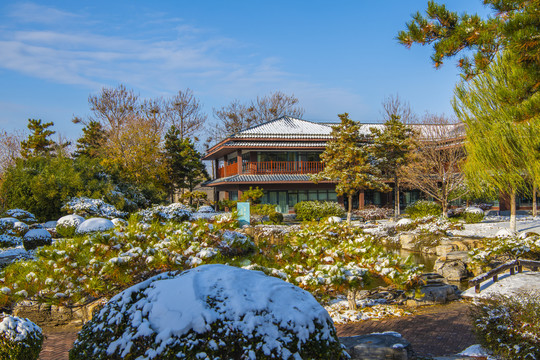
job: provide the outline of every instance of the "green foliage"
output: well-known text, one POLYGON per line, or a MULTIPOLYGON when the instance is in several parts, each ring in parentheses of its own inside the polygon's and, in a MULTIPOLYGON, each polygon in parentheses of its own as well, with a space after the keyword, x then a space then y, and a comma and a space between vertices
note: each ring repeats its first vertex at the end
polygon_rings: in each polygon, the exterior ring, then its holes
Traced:
POLYGON ((198 208, 198 207, 206 202, 208 197, 207 193, 206 193, 202 191, 185 191, 181 197, 183 201, 187 200, 188 203, 192 204, 196 207, 198 208))
POLYGON ((91 158, 97 158, 103 156, 103 150, 102 148, 106 139, 107 134, 100 122, 94 121, 89 121, 86 125, 82 130, 83 134, 77 141, 76 147, 77 149, 74 155, 77 157, 81 156, 85 156, 91 158))
POLYGON ((369 155, 366 147, 361 144, 362 138, 359 132, 359 124, 349 119, 348 113, 338 115, 341 120, 340 124, 332 127, 331 140, 327 142, 325 150, 321 155, 321 161, 324 166, 324 170, 313 176, 312 179, 316 183, 323 180, 336 182, 336 193, 345 196, 349 196, 349 205, 348 218, 350 221, 350 213, 352 209, 352 204, 351 197, 361 189, 377 189, 386 190, 387 186, 380 180, 380 171, 372 165, 369 159, 369 155))
POLYGON ((345 213, 343 209, 339 204, 335 202, 319 201, 304 201, 296 204, 294 207, 297 219, 303 221, 309 221, 323 219, 332 216, 342 217, 345 213))
POLYGON ((218 201, 218 208, 220 211, 224 211, 228 209, 230 211, 235 211, 237 206, 237 201, 225 199, 223 200, 218 201))
POLYGON ((469 224, 482 222, 481 221, 484 219, 484 213, 476 212, 469 212, 465 211, 462 216, 464 221, 469 224))
POLYGON ((52 241, 52 238, 28 238, 24 237, 22 242, 23 244, 24 249, 28 251, 33 250, 39 247, 50 245, 51 245, 52 241))
POLYGON ((269 215, 269 219, 272 223, 276 224, 280 224, 282 223, 284 218, 283 216, 284 215, 280 213, 275 211, 269 215))
POLYGON ((167 169, 167 173, 173 185, 172 189, 175 190, 186 188, 193 192, 194 187, 209 178, 206 168, 201 160, 202 156, 196 149, 194 145, 189 138, 181 138, 180 130, 173 125, 165 135, 165 160, 167 169))
POLYGON ((429 1, 426 13, 427 17, 422 16, 419 12, 413 15, 413 20, 407 24, 407 31, 401 31, 398 35, 399 42, 409 47, 414 43, 423 45, 434 44, 432 59, 436 67, 440 67, 445 57, 454 57, 458 52, 471 50, 475 53, 473 59, 463 55, 457 63, 462 69, 467 79, 485 71, 496 55, 503 49, 514 56, 519 67, 523 69, 522 87, 515 89, 515 95, 517 108, 521 107, 526 111, 518 115, 517 121, 539 113, 539 107, 537 94, 539 81, 540 61, 538 56, 540 44, 535 38, 539 27, 538 2, 529 0, 485 0, 484 4, 490 7, 496 16, 490 16, 486 19, 482 19, 478 16, 465 13, 461 14, 447 10, 445 5, 439 5, 433 1, 429 1))
POLYGON ((424 217, 429 216, 439 216, 442 214, 442 210, 441 206, 437 203, 432 201, 423 200, 419 200, 409 205, 405 210, 405 212, 410 218, 415 219, 424 217))
POLYGON ((256 204, 254 205, 250 205, 250 211, 251 215, 256 215, 269 216, 277 211, 274 209, 276 208, 276 204, 256 204))
POLYGON ((489 270, 491 265, 494 263, 498 263, 519 258, 524 258, 534 260, 540 260, 540 238, 537 236, 529 236, 524 238, 510 237, 489 238, 484 240, 484 249, 474 249, 469 252, 469 257, 471 257, 471 265, 481 268, 483 270, 489 270))
POLYGON ((4 330, 0 332, 0 359, 11 360, 38 360, 42 348, 43 336, 40 328, 29 320, 11 316, 7 316, 2 321, 4 330))
POLYGON ((241 196, 240 201, 246 202, 246 201, 251 203, 252 205, 254 204, 258 204, 260 200, 264 195, 264 191, 258 187, 254 189, 250 186, 249 190, 243 191, 242 195, 241 196))
POLYGON ((26 159, 33 157, 50 155, 53 149, 54 142, 48 138, 56 132, 47 129, 53 125, 53 122, 43 123, 39 120, 29 118, 27 127, 31 132, 26 141, 21 141, 21 155, 26 159))
POLYGON ((471 315, 476 336, 484 348, 503 359, 527 360, 540 358, 540 348, 538 344, 540 336, 540 299, 538 295, 530 294, 523 294, 510 297, 500 297, 492 299, 483 300, 471 306, 471 315))

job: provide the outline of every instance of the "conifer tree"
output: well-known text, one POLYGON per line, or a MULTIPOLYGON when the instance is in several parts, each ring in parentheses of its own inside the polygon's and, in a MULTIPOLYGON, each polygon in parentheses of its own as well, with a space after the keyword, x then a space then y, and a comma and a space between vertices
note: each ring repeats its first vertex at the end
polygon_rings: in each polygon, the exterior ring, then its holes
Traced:
POLYGON ((347 220, 350 224, 352 209, 352 198, 360 189, 375 189, 388 190, 387 186, 380 181, 380 172, 370 161, 368 151, 366 147, 362 145, 363 139, 359 132, 359 124, 350 119, 348 113, 338 115, 341 120, 340 124, 332 127, 331 137, 333 138, 328 142, 325 150, 321 155, 321 160, 325 169, 312 177, 312 181, 317 182, 323 180, 328 180, 336 183, 336 193, 341 196, 348 196, 348 203, 347 220))
POLYGON ((98 121, 90 120, 83 129, 83 135, 77 140, 75 156, 85 156, 91 158, 96 158, 103 154, 103 146, 106 139, 106 132, 103 127, 98 121))
POLYGON ((513 108, 515 121, 528 121, 540 112, 540 55, 540 40, 537 36, 540 32, 540 0, 484 0, 484 4, 492 9, 495 16, 483 19, 479 16, 465 13, 460 15, 433 1, 429 1, 425 17, 418 12, 413 16, 413 20, 407 24, 407 30, 398 33, 398 41, 409 48, 414 42, 422 45, 433 44, 434 51, 432 59, 436 67, 441 66, 445 58, 454 56, 465 51, 474 52, 473 59, 463 55, 459 60, 458 64, 467 80, 486 70, 497 54, 503 50, 515 58, 515 66, 522 69, 521 86, 508 95, 514 100, 506 105, 513 108))
POLYGON ((465 170, 469 185, 474 190, 489 190, 496 195, 501 193, 510 195, 511 211, 510 229, 516 231, 516 193, 530 193, 530 186, 527 182, 528 177, 534 184, 538 184, 540 165, 537 151, 540 146, 540 132, 539 117, 537 113, 535 121, 515 124, 515 114, 511 99, 503 95, 520 86, 518 79, 523 72, 523 68, 516 65, 514 56, 508 53, 497 58, 484 73, 478 76, 468 83, 462 82, 457 86, 453 103, 456 114, 467 126, 467 140, 465 144, 467 155, 465 170))
POLYGON ((164 155, 166 163, 167 171, 171 184, 170 189, 171 195, 177 190, 187 189, 191 192, 199 184, 209 178, 209 176, 204 165, 201 160, 202 156, 196 149, 194 145, 189 138, 181 138, 181 131, 173 125, 168 131, 165 136, 165 153, 164 155))
POLYGON ((21 154, 24 159, 27 159, 31 157, 50 155, 53 149, 54 141, 49 138, 51 135, 55 134, 55 131, 49 130, 49 127, 53 126, 53 122, 42 123, 41 119, 29 119, 27 127, 31 132, 26 140, 21 142, 21 154))
POLYGON ((416 147, 416 134, 411 127, 403 123, 398 115, 391 114, 389 119, 385 122, 382 130, 374 127, 370 128, 371 135, 373 140, 370 149, 371 153, 377 161, 377 165, 384 175, 394 181, 394 215, 396 219, 400 213, 400 207, 399 196, 401 181, 402 169, 411 162, 413 153, 416 147))

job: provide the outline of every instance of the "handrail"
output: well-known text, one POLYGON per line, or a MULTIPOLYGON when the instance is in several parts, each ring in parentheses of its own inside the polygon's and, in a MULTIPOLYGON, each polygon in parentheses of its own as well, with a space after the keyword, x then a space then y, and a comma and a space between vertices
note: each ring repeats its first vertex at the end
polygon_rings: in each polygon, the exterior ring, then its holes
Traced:
POLYGON ((516 272, 521 273, 524 266, 534 271, 538 271, 538 268, 540 268, 540 261, 529 260, 523 259, 516 259, 507 262, 489 271, 474 278, 469 281, 469 286, 475 286, 475 293, 480 293, 481 289, 480 288, 481 283, 491 277, 493 278, 493 282, 498 282, 498 275, 502 273, 508 269, 510 269, 510 275, 514 275, 516 272))
MULTIPOLYGON (((258 175, 263 174, 313 174, 322 171, 324 167, 323 163, 316 161, 265 161, 261 162, 242 162, 242 174, 258 175)), ((217 174, 218 178, 235 175, 239 173, 239 168, 237 163, 222 166, 218 169, 217 174)))

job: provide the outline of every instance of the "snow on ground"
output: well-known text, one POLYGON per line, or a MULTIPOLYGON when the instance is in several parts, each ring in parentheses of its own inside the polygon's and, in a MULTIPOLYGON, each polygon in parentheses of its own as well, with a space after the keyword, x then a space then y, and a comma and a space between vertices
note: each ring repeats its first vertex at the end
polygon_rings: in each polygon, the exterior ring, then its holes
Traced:
POLYGON ((27 254, 27 252, 22 245, 18 245, 20 246, 1 249, 0 250, 0 259, 3 258, 12 257, 27 254))
MULTIPOLYGON (((509 229, 510 217, 508 216, 487 216, 482 222, 474 224, 464 224, 464 230, 452 230, 451 233, 453 236, 474 237, 496 237, 497 233, 498 232, 503 229, 509 229)), ((536 217, 521 215, 523 216, 518 215, 516 224, 518 232, 525 232, 523 231, 534 232, 540 234, 540 217, 536 217)))
POLYGON ((530 293, 532 292, 540 294, 540 272, 525 271, 525 272, 512 275, 506 273, 498 276, 499 280, 494 283, 492 278, 481 283, 481 291, 478 295, 475 291, 474 287, 467 289, 461 296, 473 298, 485 298, 497 295, 511 296, 520 293, 530 293))
POLYGON ((471 346, 461 352, 462 353, 457 354, 462 356, 477 357, 484 358, 487 360, 496 360, 498 359, 494 357, 489 354, 488 351, 481 347, 482 346, 477 344, 471 346))
POLYGON ((347 300, 340 300, 332 302, 330 305, 325 307, 335 324, 343 324, 365 320, 410 315, 410 313, 403 310, 403 308, 396 305, 387 305, 385 299, 368 299, 364 300, 360 300, 356 302, 358 307, 356 310, 348 310, 349 305, 347 300))

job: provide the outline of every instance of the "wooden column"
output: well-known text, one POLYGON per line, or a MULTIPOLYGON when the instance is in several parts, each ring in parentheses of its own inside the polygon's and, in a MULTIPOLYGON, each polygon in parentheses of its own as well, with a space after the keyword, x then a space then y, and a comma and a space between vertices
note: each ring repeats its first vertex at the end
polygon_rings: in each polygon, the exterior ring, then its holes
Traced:
POLYGON ((214 171, 215 169, 214 178, 215 179, 219 178, 219 159, 216 159, 214 160, 215 164, 214 171))
POLYGON ((359 210, 363 210, 365 206, 365 194, 364 189, 363 189, 359 191, 359 203, 358 208, 359 210))
POLYGON ((238 174, 242 174, 243 167, 242 160, 242 151, 243 150, 239 149, 237 151, 237 158, 238 174))

